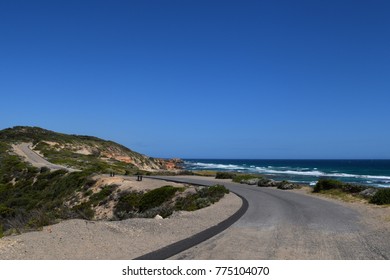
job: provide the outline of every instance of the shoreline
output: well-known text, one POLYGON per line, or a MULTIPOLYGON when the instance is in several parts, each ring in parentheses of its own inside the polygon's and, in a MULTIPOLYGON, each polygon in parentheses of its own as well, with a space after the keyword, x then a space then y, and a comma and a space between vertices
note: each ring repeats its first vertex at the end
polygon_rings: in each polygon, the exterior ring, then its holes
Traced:
POLYGON ((185 159, 183 169, 194 172, 201 172, 201 170, 208 170, 214 172, 236 172, 246 174, 253 174, 280 181, 286 180, 292 182, 300 184, 314 185, 321 178, 329 178, 341 181, 346 183, 359 184, 372 187, 390 187, 390 175, 387 170, 390 170, 390 160, 272 160, 268 159, 266 160, 254 159, 250 160, 244 159, 185 159))

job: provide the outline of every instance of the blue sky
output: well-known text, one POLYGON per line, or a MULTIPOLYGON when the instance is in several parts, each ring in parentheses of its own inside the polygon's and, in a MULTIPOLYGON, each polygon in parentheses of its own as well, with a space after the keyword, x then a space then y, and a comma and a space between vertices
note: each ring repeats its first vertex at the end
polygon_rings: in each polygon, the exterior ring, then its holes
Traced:
POLYGON ((199 0, 75 1, 13 1, 0 1, 0 94, 1 98, 0 129, 20 125, 38 126, 65 133, 91 135, 116 141, 134 150, 157 157, 212 158, 259 158, 292 159, 307 158, 390 158, 390 5, 388 1, 228 1, 199 0))

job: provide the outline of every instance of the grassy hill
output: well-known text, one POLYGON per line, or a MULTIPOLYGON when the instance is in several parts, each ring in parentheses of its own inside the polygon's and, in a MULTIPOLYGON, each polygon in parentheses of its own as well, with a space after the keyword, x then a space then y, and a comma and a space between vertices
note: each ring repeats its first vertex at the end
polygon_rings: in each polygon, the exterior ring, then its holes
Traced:
POLYGON ((115 172, 119 174, 132 174, 142 170, 147 171, 167 169, 170 165, 167 165, 167 161, 156 159, 140 154, 114 142, 104 140, 90 136, 69 135, 51 131, 36 127, 22 127, 20 126, 0 131, 0 142, 9 147, 12 144, 27 142, 33 144, 33 149, 41 154, 49 161, 53 163, 84 170, 91 170, 104 173, 115 172))
POLYGON ((159 171, 166 170, 169 162, 164 160, 151 158, 133 151, 119 144, 94 137, 62 134, 36 127, 15 127, 0 131, 0 238, 4 232, 8 234, 41 227, 55 222, 60 219, 93 217, 92 199, 96 199, 96 194, 87 190, 96 183, 92 178, 98 174, 113 172, 129 175, 149 171, 159 171), (32 143, 34 150, 42 155, 50 162, 75 168, 82 171, 76 172, 69 172, 65 170, 52 171, 45 167, 39 168, 33 166, 14 153, 12 145, 19 143, 32 143), (83 194, 82 199, 88 202, 83 204, 76 203, 71 208, 68 201, 78 199, 79 192, 83 194))

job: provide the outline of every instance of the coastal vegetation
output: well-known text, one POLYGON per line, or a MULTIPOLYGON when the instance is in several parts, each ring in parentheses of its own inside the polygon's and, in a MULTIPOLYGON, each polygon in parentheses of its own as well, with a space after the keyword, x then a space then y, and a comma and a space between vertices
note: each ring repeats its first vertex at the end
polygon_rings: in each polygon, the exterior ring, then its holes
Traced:
POLYGON ((118 184, 99 185, 97 181, 104 174, 145 175, 160 171, 170 175, 168 165, 172 166, 177 160, 167 162, 163 160, 151 158, 137 153, 116 143, 89 136, 66 135, 34 127, 17 127, 0 131, 0 237, 6 235, 38 229, 65 219, 77 218, 84 219, 95 219, 98 209, 112 207, 114 212, 114 219, 118 220, 132 217, 154 217, 158 215, 166 218, 175 211, 184 210, 193 210, 208 206, 220 199, 227 190, 221 187, 198 188, 195 193, 186 191, 186 187, 175 187, 169 186, 143 191, 121 191, 118 184), (31 143, 35 152, 39 153, 51 162, 79 170, 74 172, 63 169, 52 171, 46 167, 35 167, 16 154, 13 145, 21 143, 31 143))
POLYGON ((343 200, 347 201, 364 200, 370 202, 370 203, 379 205, 390 204, 390 189, 384 188, 378 188, 360 185, 347 183, 327 178, 321 178, 313 188, 313 193, 319 193, 327 195, 331 197, 341 198, 343 200))
POLYGON ((229 193, 228 189, 221 185, 216 185, 209 187, 205 187, 198 189, 196 193, 186 195, 186 196, 178 198, 175 203, 175 209, 178 210, 192 211, 206 207, 220 200, 224 195, 229 193))
POLYGON ((146 192, 139 192, 135 191, 122 193, 119 197, 119 200, 114 210, 115 218, 120 220, 134 217, 151 218, 159 215, 164 218, 168 217, 175 211, 192 211, 206 207, 220 200, 225 194, 230 192, 223 186, 218 185, 209 187, 201 187, 197 188, 195 193, 185 193, 185 188, 169 186, 168 185, 146 192), (178 193, 180 195, 174 195, 178 193))
POLYGON ((381 189, 376 192, 371 199, 370 202, 375 204, 382 205, 386 204, 390 204, 390 189, 386 188, 388 189, 381 189))
POLYGON ((235 173, 229 172, 217 172, 215 176, 216 179, 234 179, 237 175, 235 173))

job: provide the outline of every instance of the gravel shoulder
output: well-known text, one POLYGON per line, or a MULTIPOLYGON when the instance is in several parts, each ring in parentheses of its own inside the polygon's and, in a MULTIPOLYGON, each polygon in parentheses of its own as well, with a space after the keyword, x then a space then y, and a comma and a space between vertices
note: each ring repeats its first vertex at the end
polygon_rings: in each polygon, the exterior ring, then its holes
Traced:
POLYGON ((0 259, 7 259, 16 260, 20 259, 45 260, 64 260, 68 259, 81 260, 108 259, 112 260, 123 259, 132 259, 186 238, 217 224, 234 214, 241 206, 242 200, 232 192, 213 205, 193 212, 176 212, 168 219, 131 219, 120 221, 100 221, 68 220, 52 226, 44 227, 42 231, 25 233, 20 235, 0 238, 0 259))

